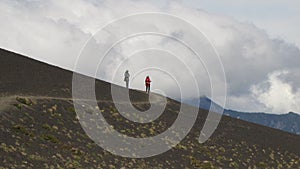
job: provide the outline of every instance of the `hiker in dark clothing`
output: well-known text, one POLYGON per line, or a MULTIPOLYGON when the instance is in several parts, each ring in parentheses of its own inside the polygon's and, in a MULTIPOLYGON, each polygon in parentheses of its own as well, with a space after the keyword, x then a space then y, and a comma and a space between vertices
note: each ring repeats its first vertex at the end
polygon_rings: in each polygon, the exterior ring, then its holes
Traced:
POLYGON ((129 88, 129 79, 130 75, 128 70, 126 70, 126 72, 124 74, 124 80, 126 83, 126 88, 129 88))

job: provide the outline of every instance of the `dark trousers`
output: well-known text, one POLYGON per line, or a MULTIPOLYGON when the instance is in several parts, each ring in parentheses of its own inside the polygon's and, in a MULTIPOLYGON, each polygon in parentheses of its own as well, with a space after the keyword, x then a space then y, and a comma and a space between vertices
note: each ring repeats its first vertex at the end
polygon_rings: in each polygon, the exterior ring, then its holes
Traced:
POLYGON ((146 85, 146 93, 149 93, 150 91, 150 85, 146 85))

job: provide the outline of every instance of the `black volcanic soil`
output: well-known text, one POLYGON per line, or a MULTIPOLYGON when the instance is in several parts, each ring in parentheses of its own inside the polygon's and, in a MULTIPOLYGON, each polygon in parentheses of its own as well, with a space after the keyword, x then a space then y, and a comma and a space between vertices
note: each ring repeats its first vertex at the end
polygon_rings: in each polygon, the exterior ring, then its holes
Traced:
MULTIPOLYGON (((207 142, 200 144, 197 139, 207 114, 205 110, 199 110, 199 114, 193 129, 181 143, 172 149, 160 155, 143 159, 124 158, 111 154, 95 144, 85 133, 80 125, 75 113, 71 94, 72 84, 72 72, 42 63, 4 50, 0 50, 0 143, 0 168, 132 168, 252 168, 300 168, 300 136, 288 133, 224 116, 214 134, 207 142)), ((131 122, 122 117, 115 108, 110 95, 110 84, 102 81, 96 81, 96 92, 102 95, 97 95, 98 105, 107 121, 119 132, 134 137, 146 137, 156 135, 166 130, 175 120, 180 106, 178 102, 169 99, 164 113, 157 119, 151 123, 141 124, 131 122)), ((134 105, 140 109, 145 110, 149 108, 146 95, 142 92, 132 90, 129 94, 134 105)))

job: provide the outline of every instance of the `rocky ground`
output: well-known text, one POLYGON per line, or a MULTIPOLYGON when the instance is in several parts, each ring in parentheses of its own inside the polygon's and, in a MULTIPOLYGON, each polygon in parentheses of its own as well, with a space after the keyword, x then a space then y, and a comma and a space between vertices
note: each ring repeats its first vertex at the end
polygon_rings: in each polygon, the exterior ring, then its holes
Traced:
MULTIPOLYGON (((222 119, 221 124, 211 139, 201 145, 197 140, 199 133, 199 129, 204 117, 199 116, 195 126, 186 138, 178 145, 174 148, 160 155, 143 159, 133 159, 120 157, 112 154, 104 150, 92 141, 85 133, 81 127, 77 118, 71 99, 64 98, 42 97, 27 97, 10 96, 1 99, 6 100, 9 105, 1 112, 0 133, 1 138, 0 153, 0 168, 237 168, 300 168, 299 155, 299 136, 292 135, 264 127, 251 124, 226 117, 222 119)), ((98 104, 108 122, 113 125, 115 129, 121 133, 136 137, 146 137, 155 135, 162 132, 170 126, 177 116, 176 111, 179 108, 176 102, 168 103, 170 107, 160 118, 150 123, 143 124, 131 123, 119 114, 111 102, 103 102, 99 101, 98 104)), ((135 106, 147 109, 147 103, 136 103, 135 106)))

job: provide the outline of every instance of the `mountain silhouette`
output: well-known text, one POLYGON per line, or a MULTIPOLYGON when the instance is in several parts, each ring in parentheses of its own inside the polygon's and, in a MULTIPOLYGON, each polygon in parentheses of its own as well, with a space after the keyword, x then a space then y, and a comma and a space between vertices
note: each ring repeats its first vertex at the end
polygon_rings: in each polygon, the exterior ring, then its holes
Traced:
MULTIPOLYGON (((223 114, 234 118, 239 119, 258 124, 266 126, 288 132, 300 135, 300 115, 293 112, 291 112, 284 114, 274 114, 259 112, 244 112, 227 109, 224 109, 224 110, 223 114)), ((185 100, 184 102, 191 105, 202 108, 202 109, 209 110, 211 104, 222 109, 222 107, 217 104, 207 97, 206 96, 202 96, 201 98, 200 96, 200 103, 198 106, 198 99, 193 99, 185 100)))

